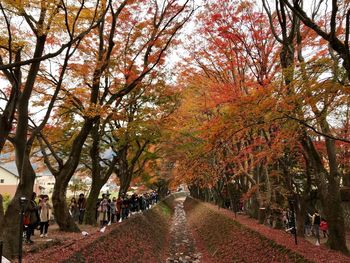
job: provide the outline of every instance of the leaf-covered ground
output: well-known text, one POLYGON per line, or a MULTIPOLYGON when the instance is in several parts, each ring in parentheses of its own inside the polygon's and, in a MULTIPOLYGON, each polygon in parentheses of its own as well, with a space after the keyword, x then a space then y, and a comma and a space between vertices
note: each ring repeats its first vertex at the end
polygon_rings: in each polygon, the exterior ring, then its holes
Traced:
POLYGON ((298 246, 294 244, 294 239, 289 235, 280 230, 275 230, 259 224, 255 220, 242 216, 238 216, 236 221, 233 213, 227 210, 220 209, 210 204, 204 203, 188 198, 185 203, 185 209, 188 217, 188 221, 194 232, 197 243, 200 243, 208 249, 210 261, 223 263, 228 262, 316 262, 350 262, 350 258, 340 253, 330 250, 323 246, 318 247, 300 238, 298 246))
POLYGON ((72 240, 67 240, 51 246, 46 249, 41 249, 36 253, 29 253, 24 260, 25 263, 33 262, 37 263, 64 262, 68 263, 89 262, 93 263, 97 262, 101 263, 106 262, 120 262, 124 263, 133 262, 165 262, 168 252, 168 242, 174 196, 166 200, 145 213, 134 216, 119 224, 115 224, 108 228, 105 233, 96 232, 86 237, 79 236, 79 238, 74 234, 67 234, 72 236, 72 240))
POLYGON ((183 203, 183 198, 176 198, 179 196, 172 196, 165 201, 159 204, 143 214, 136 215, 122 223, 109 226, 104 234, 96 231, 84 237, 79 233, 61 233, 65 238, 58 241, 48 242, 44 246, 40 246, 25 255, 24 262, 42 263, 59 262, 71 263, 88 262, 121 262, 125 263, 150 262, 177 262, 181 263, 198 262, 204 263, 249 262, 269 263, 274 262, 320 262, 341 263, 350 262, 350 258, 342 254, 328 249, 324 246, 318 247, 303 239, 298 239, 298 245, 295 245, 292 236, 280 230, 273 229, 259 224, 253 219, 243 216, 235 217, 233 213, 224 209, 219 210, 216 206, 189 198, 183 203))
MULTIPOLYGON (((269 227, 264 225, 258 224, 256 220, 249 217, 245 215, 237 215, 237 218, 230 210, 220 209, 220 213, 228 217, 237 221, 241 224, 248 228, 258 232, 262 235, 269 239, 274 241, 279 244, 285 247, 298 253, 307 259, 313 262, 336 263, 343 263, 350 262, 350 257, 347 256, 337 251, 331 250, 324 245, 317 246, 302 238, 298 238, 298 244, 296 245, 293 237, 289 234, 277 229, 273 229, 269 227)), ((218 211, 217 207, 211 204, 203 203, 207 208, 205 209, 212 209, 218 211)))

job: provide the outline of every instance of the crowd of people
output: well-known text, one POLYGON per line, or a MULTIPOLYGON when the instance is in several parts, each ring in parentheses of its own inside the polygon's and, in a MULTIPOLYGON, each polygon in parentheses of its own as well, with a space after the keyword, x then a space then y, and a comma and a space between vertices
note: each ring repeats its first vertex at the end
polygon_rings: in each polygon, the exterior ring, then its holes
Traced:
POLYGON ((119 198, 113 197, 111 200, 108 194, 103 194, 101 199, 97 202, 96 209, 96 218, 99 223, 101 228, 108 224, 119 222, 128 218, 131 213, 135 213, 142 212, 150 208, 154 204, 158 202, 158 194, 155 192, 138 195, 134 193, 130 196, 124 193, 117 197, 119 198))
MULTIPOLYGON (((100 227, 102 228, 107 225, 117 222, 121 222, 129 217, 131 213, 143 212, 143 211, 148 209, 154 204, 158 202, 158 195, 154 190, 154 192, 142 194, 136 194, 128 195, 125 193, 111 199, 109 194, 102 194, 102 198, 99 199, 96 205, 96 219, 100 227)), ((26 243, 30 244, 33 243, 31 237, 33 236, 36 229, 40 229, 40 237, 47 237, 48 235, 49 223, 52 218, 52 207, 49 202, 49 195, 39 195, 39 201, 37 202, 37 196, 34 191, 31 198, 26 206, 23 219, 25 238, 26 243)), ((74 221, 83 224, 86 207, 86 198, 82 192, 77 200, 74 197, 70 200, 69 209, 70 214, 74 220, 74 221)))

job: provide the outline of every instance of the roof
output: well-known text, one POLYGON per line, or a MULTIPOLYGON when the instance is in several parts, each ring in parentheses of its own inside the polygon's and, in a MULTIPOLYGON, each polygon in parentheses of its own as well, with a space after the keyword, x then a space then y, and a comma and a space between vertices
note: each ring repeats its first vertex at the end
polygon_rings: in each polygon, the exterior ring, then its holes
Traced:
POLYGON ((16 177, 19 177, 17 172, 15 173, 11 171, 10 170, 5 168, 6 167, 0 166, 0 170, 1 169, 12 175, 16 177))
MULTIPOLYGON (((3 163, 5 162, 0 162, 0 168, 1 168, 6 171, 17 177, 19 177, 19 176, 18 172, 17 167, 14 161, 10 162, 3 163)), ((42 172, 40 173, 36 173, 36 178, 47 176, 53 176, 50 173, 45 171, 47 173, 42 172)), ((35 168, 34 166, 33 168, 35 168)))

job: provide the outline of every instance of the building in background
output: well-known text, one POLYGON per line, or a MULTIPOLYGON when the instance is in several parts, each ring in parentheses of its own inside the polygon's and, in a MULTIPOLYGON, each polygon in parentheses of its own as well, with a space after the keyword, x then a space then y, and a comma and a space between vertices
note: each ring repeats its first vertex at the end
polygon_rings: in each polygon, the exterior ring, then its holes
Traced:
MULTIPOLYGON (((12 197, 14 196, 19 182, 19 176, 17 170, 18 169, 10 169, 3 167, 5 166, 0 166, 0 194, 5 195, 3 194, 8 194, 12 197)), ((33 190, 38 193, 40 193, 39 185, 38 184, 37 179, 36 179, 34 184, 34 188, 33 190)))
POLYGON ((54 176, 50 175, 42 175, 44 176, 40 176, 37 180, 37 182, 39 186, 39 192, 38 190, 37 194, 45 194, 51 196, 51 194, 52 194, 55 182, 55 180, 54 176))
POLYGON ((16 191, 19 180, 18 175, 17 175, 13 173, 1 166, 0 167, 0 194, 5 195, 3 194, 8 194, 12 197, 13 197, 16 191))

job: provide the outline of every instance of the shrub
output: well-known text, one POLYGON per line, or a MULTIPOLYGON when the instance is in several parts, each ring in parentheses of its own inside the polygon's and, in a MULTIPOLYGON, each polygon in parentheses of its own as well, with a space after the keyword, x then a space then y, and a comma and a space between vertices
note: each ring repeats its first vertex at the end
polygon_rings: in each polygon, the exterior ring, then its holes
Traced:
POLYGON ((3 195, 2 193, 3 200, 3 204, 4 212, 6 211, 11 200, 11 198, 10 194, 6 193, 4 193, 3 195))

